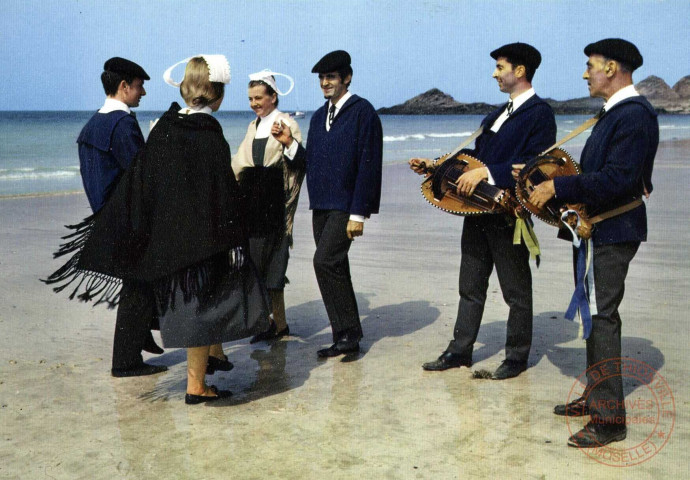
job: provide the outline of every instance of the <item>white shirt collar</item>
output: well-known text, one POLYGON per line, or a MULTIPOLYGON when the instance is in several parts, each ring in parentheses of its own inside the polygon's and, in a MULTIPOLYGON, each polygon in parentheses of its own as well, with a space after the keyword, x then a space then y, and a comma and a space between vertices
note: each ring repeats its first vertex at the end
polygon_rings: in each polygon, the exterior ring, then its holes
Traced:
POLYGON ((639 94, 634 87, 635 86, 631 84, 619 90, 610 97, 604 106, 605 111, 608 111, 614 106, 618 103, 628 98, 639 96, 639 94))
POLYGON ((212 110, 210 106, 196 107, 189 106, 184 108, 183 108, 177 113, 186 114, 195 114, 199 113, 212 114, 212 110))
POLYGON ((105 101, 103 106, 97 111, 104 114, 119 110, 124 111, 129 114, 131 111, 129 107, 124 103, 116 99, 109 97, 107 97, 105 101))
POLYGON ((534 88, 531 88, 520 94, 513 99, 513 112, 515 111, 523 104, 533 96, 536 94, 534 88))
MULTIPOLYGON (((335 105, 336 109, 336 114, 353 94, 349 91, 346 91, 345 93, 339 100, 335 105)), ((329 109, 332 104, 329 100, 329 109)))
POLYGON ((255 137, 260 139, 269 137, 271 134, 271 129, 273 124, 276 120, 277 116, 282 113, 276 108, 272 112, 262 118, 258 125, 255 137))
MULTIPOLYGON (((517 109, 533 96, 536 94, 533 88, 530 88, 513 99, 513 112, 517 111, 517 109)), ((504 123, 509 117, 507 109, 504 109, 494 122, 490 129, 494 132, 498 132, 498 131, 504 123)))

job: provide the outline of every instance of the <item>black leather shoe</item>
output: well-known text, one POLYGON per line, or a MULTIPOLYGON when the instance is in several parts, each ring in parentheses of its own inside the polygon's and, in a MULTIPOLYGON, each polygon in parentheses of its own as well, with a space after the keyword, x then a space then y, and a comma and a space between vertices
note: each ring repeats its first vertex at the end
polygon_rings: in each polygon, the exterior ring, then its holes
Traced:
POLYGON ((350 340, 339 340, 330 347, 325 349, 318 350, 316 355, 320 358, 325 358, 334 357, 350 353, 354 353, 359 352, 359 342, 350 340))
POLYGON ((471 359, 468 359, 459 354, 446 351, 434 361, 423 364, 422 369, 429 371, 441 371, 453 368, 457 368, 462 366, 471 367, 472 363, 471 359))
POLYGON ((151 332, 149 330, 148 335, 142 348, 145 351, 154 354, 160 354, 165 353, 163 349, 157 345, 151 332))
POLYGON ((568 446, 580 448, 589 448, 600 447, 616 441, 621 441, 626 438, 627 432, 625 425, 619 425, 601 424, 589 422, 583 429, 571 436, 568 440, 568 446))
POLYGON ((283 330, 277 331, 277 327, 275 323, 271 323, 269 329, 254 336, 250 339, 250 343, 253 344, 262 341, 270 341, 279 339, 290 334, 289 327, 290 326, 286 326, 283 330))
POLYGON ((208 362, 206 370, 206 374, 209 375, 213 374, 217 371, 228 371, 233 370, 234 366, 227 358, 227 356, 223 359, 218 358, 210 355, 208 358, 208 362))
POLYGON ((226 390, 219 390, 214 386, 212 385, 207 388, 217 395, 213 396, 198 395, 188 394, 185 395, 185 404, 190 405, 212 402, 223 398, 227 398, 231 396, 233 392, 226 390))
POLYGON ((580 397, 575 400, 567 404, 562 404, 554 406, 554 414, 562 416, 577 417, 589 415, 589 409, 586 403, 585 397, 580 397))
POLYGON ((510 378, 517 377, 521 373, 527 369, 527 364, 522 362, 517 362, 513 361, 505 360, 497 369, 492 376, 492 379, 497 380, 502 380, 510 378))
POLYGON ((143 376, 155 374, 167 371, 168 368, 166 366, 158 365, 153 365, 142 362, 142 363, 133 367, 124 369, 120 368, 112 368, 111 375, 119 378, 124 377, 143 376))

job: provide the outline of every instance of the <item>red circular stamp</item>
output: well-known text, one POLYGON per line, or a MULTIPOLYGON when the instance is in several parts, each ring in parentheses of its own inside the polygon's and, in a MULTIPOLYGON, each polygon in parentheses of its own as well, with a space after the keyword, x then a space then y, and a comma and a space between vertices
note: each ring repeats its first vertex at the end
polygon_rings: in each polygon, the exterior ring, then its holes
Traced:
MULTIPOLYGON (((566 404, 580 397, 584 397, 588 405, 598 402, 599 409, 618 412, 614 423, 625 424, 627 428, 627 436, 626 440, 592 448, 580 448, 588 456, 603 464, 618 467, 634 466, 647 461, 655 455, 666 445, 673 430, 675 422, 675 401, 671 390, 665 379, 652 367, 643 361, 624 357, 602 361, 592 366, 579 376, 571 389, 566 404), (625 386, 632 391, 625 398, 622 406, 616 399, 603 399, 596 395, 596 399, 590 397, 602 383, 614 376, 621 376, 625 386), (588 383, 588 378, 591 383, 588 388, 584 388, 588 383)), ((579 417, 566 417, 569 431, 572 435, 593 420, 587 415, 579 417)))

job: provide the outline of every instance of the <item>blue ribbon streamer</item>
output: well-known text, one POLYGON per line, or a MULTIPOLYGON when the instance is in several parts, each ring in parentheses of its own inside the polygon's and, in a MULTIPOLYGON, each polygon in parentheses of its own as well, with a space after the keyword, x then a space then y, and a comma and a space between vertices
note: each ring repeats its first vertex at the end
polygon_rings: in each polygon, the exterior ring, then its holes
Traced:
POLYGON ((576 286, 569 306, 565 314, 565 318, 573 321, 577 312, 579 312, 583 327, 583 338, 587 339, 591 333, 592 325, 592 317, 590 309, 588 289, 592 285, 587 285, 587 278, 591 272, 588 267, 589 259, 589 251, 591 247, 591 241, 582 241, 577 249, 576 266, 576 286))

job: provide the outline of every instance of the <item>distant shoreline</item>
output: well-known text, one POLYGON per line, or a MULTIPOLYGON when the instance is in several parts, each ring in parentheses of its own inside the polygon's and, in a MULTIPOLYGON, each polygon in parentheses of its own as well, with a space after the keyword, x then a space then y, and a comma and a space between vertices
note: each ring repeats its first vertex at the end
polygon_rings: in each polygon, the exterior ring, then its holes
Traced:
POLYGON ((66 191, 43 192, 33 193, 14 194, 4 195, 0 195, 0 201, 3 200, 24 199, 31 198, 62 196, 81 194, 84 194, 84 190, 70 190, 66 191))
MULTIPOLYGON (((18 194, 0 195, 0 201, 9 200, 16 200, 36 198, 49 197, 66 196, 84 194, 84 190, 68 190, 64 191, 43 192, 35 193, 28 193, 18 194)), ((690 147, 690 139, 673 139, 671 140, 663 140, 659 142, 659 149, 671 147, 681 147, 686 148, 690 147)), ((393 168, 408 163, 406 159, 387 162, 383 164, 384 169, 387 168, 393 168)), ((575 151, 579 151, 583 146, 576 146, 575 151)), ((572 151, 568 149, 566 144, 565 149, 571 153, 572 151)))

